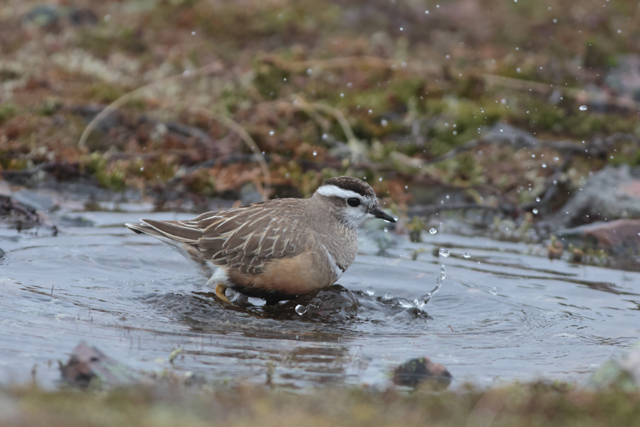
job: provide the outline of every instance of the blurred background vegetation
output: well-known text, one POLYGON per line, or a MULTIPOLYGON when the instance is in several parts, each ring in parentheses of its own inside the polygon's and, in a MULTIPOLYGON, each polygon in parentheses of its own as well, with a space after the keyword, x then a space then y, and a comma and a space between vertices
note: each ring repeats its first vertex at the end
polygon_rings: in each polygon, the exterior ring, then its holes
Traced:
POLYGON ((42 180, 42 171, 57 181, 82 180, 116 191, 132 188, 159 199, 158 208, 179 209, 187 198, 204 207, 206 197, 238 199, 246 186, 270 197, 308 196, 324 178, 345 174, 366 178, 393 209, 402 212, 411 203, 431 203, 443 192, 456 191, 460 200, 492 205, 506 202, 518 207, 537 198, 559 167, 565 173, 567 194, 577 191, 587 174, 610 163, 640 165, 637 143, 640 90, 640 7, 634 2, 615 0, 552 1, 490 0, 421 1, 417 0, 326 1, 248 0, 185 0, 59 1, 6 0, 0 6, 0 169, 17 182, 42 180), (592 147, 611 135, 625 135, 564 166, 565 152, 552 145, 526 146, 493 143, 497 123, 512 133, 522 131, 540 141, 556 141, 592 147), (476 144, 446 158, 439 157, 472 141, 476 144), (96 119, 105 106, 115 101, 117 109, 96 119))

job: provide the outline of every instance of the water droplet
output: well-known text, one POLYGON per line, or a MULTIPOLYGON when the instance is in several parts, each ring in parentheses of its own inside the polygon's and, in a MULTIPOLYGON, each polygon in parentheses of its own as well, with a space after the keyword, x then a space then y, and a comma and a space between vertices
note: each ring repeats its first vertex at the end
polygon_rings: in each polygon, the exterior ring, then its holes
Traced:
POLYGON ((317 151, 313 151, 312 155, 313 153, 313 156, 317 156, 317 151))
POLYGON ((516 69, 517 73, 521 73, 521 68, 518 68, 516 69))
POLYGON ((445 257, 449 257, 450 253, 448 249, 444 248, 440 248, 439 253, 439 255, 445 257))
POLYGON ((375 291, 373 287, 372 286, 368 286, 365 291, 366 294, 370 296, 373 296, 375 293, 375 291))
POLYGON ((536 208, 532 209, 532 213, 535 215, 537 215, 539 211, 537 210, 539 209, 534 209, 536 208))
POLYGON ((535 201, 538 202, 542 201, 541 200, 540 197, 536 197, 535 201))
POLYGON ((388 125, 388 121, 384 119, 381 120, 381 124, 384 128, 385 127, 388 125))
POLYGON ((497 295, 497 289, 496 287, 492 287, 490 290, 490 293, 494 295, 497 295))
POLYGON ((472 256, 467 252, 464 252, 463 254, 463 258, 468 259, 472 256))
POLYGON ((306 313, 307 312, 307 308, 303 305, 300 304, 295 307, 295 310, 298 315, 302 315, 306 313))
POLYGON ((425 14, 429 14, 429 10, 425 10, 425 14))
POLYGON ((313 72, 314 71, 310 68, 306 70, 307 75, 311 75, 313 72))
POLYGON ((579 108, 580 111, 587 111, 588 108, 587 105, 581 105, 579 108))
POLYGON ((430 228, 429 233, 433 235, 437 233, 437 229, 433 228, 430 228))
POLYGON ((196 34, 196 32, 194 31, 190 34, 193 36, 197 35, 196 34))
POLYGON ((340 93, 340 97, 343 98, 344 98, 344 93, 340 93))
POLYGON ((273 136, 275 133, 275 132, 273 129, 269 131, 269 135, 273 136))
POLYGON ((395 301, 403 308, 411 308, 415 307, 415 302, 404 298, 399 298, 395 301))
POLYGON ((142 167, 141 166, 140 171, 144 171, 144 167, 142 167))
POLYGON ((395 295, 391 292, 386 292, 388 293, 385 293, 383 297, 385 300, 389 300, 393 299, 395 295))

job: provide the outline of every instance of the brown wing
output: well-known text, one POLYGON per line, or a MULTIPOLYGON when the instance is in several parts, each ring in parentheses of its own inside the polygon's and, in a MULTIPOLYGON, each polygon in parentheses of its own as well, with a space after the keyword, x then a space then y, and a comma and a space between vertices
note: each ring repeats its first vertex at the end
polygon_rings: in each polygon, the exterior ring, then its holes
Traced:
POLYGON ((218 266, 226 266, 240 270, 243 274, 259 274, 267 262, 273 259, 292 257, 302 252, 309 242, 309 229, 305 226, 303 200, 299 199, 282 199, 219 212, 207 212, 192 220, 182 221, 164 221, 143 220, 143 222, 166 237, 174 241, 187 244, 200 252, 204 260, 218 266))

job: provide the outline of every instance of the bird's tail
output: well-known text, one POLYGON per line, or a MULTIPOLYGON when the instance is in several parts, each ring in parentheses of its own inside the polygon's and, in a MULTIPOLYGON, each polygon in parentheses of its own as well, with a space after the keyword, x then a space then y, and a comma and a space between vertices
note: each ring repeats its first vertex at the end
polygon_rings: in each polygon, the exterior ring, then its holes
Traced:
POLYGON ((204 273, 209 275, 213 272, 212 267, 204 258, 202 254, 195 245, 202 236, 202 231, 188 226, 177 221, 158 221, 146 219, 141 219, 139 224, 125 223, 125 226, 137 234, 145 234, 156 238, 167 244, 187 258, 193 261, 199 265, 204 273))

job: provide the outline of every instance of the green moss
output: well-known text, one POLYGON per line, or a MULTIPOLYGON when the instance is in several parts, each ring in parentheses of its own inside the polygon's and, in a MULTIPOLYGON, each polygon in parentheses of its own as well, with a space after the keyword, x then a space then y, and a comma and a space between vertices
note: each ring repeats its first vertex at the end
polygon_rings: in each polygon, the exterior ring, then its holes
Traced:
POLYGON ((0 105, 0 125, 2 125, 9 120, 17 115, 18 109, 13 103, 5 102, 0 105))
POLYGON ((282 88, 290 78, 290 73, 282 69, 271 63, 265 62, 259 58, 256 58, 253 63, 253 69, 255 73, 255 77, 253 83, 255 87, 265 99, 270 100, 280 98, 280 93, 282 88))
POLYGON ((141 31, 137 31, 132 28, 118 28, 114 31, 100 27, 82 30, 77 40, 79 47, 88 51, 100 58, 105 59, 113 52, 118 51, 128 53, 134 55, 140 55, 147 52, 149 48, 147 44, 143 39, 141 31))
POLYGON ((126 174, 124 170, 122 161, 118 161, 111 165, 109 164, 105 155, 101 153, 94 153, 87 158, 81 160, 80 169, 89 174, 94 176, 103 187, 117 191, 123 191, 126 187, 125 178, 126 174))
POLYGON ((618 62, 615 56, 617 50, 612 48, 614 44, 605 39, 592 36, 587 39, 585 43, 585 50, 584 63, 586 67, 599 68, 607 68, 616 66, 618 62))
POLYGON ((116 100, 128 92, 121 87, 110 84, 99 82, 89 87, 86 92, 86 96, 90 98, 96 102, 108 104, 116 100))

